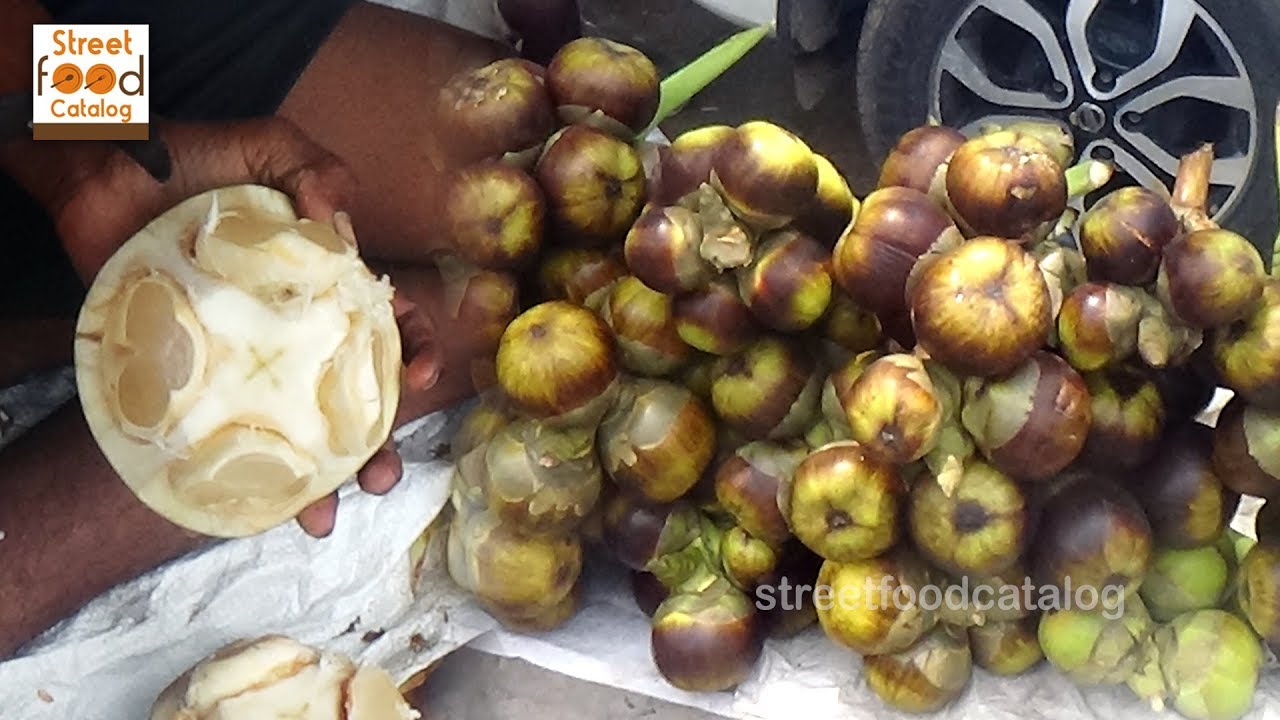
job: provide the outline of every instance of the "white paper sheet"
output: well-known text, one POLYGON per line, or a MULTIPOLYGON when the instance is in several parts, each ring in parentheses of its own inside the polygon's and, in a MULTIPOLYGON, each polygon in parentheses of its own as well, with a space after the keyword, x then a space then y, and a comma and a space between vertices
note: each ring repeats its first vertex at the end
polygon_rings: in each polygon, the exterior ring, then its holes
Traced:
MULTIPOLYGON (((494 625, 448 582, 434 583, 414 596, 408 549, 447 503, 449 463, 434 458, 434 449, 452 433, 451 414, 437 413, 407 427, 397 434, 405 464, 405 480, 387 497, 367 496, 350 483, 343 488, 337 529, 327 540, 312 539, 291 523, 257 537, 227 541, 177 561, 103 595, 29 646, 19 658, 0 664, 0 718, 7 720, 143 720, 158 693, 178 674, 211 651, 234 639, 279 632, 395 669, 401 680, 494 625)), ((28 391, 21 405, 10 392, 4 405, 20 418, 38 415, 28 391)), ((66 388, 57 383, 48 397, 61 398, 66 388)))

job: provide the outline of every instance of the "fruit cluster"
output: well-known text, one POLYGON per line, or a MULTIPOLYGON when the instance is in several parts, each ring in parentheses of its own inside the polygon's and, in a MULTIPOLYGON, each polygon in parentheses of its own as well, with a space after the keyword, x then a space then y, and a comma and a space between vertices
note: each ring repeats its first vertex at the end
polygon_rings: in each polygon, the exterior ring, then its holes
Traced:
POLYGON ((573 616, 586 544, 595 542, 632 571, 636 600, 652 618, 652 654, 658 671, 677 688, 708 691, 731 689, 751 673, 766 638, 818 624, 829 638, 862 656, 869 687, 893 707, 920 712, 942 709, 965 692, 975 665, 998 675, 1020 674, 1045 660, 1081 684, 1128 684, 1139 697, 1195 718, 1233 719, 1250 708, 1266 642, 1280 644, 1280 513, 1263 510, 1257 546, 1244 545, 1228 526, 1242 495, 1280 497, 1280 288, 1249 241, 1210 222, 1205 212, 1212 148, 1185 157, 1171 198, 1134 186, 1112 191, 1082 216, 1071 201, 1107 185, 1107 165, 1076 161, 1071 138, 1054 126, 1020 122, 970 136, 928 125, 905 134, 883 166, 878 187, 860 202, 836 168, 788 130, 764 120, 694 129, 661 146, 640 140, 660 103, 658 72, 643 53, 607 40, 588 38, 567 45, 545 69, 509 59, 458 77, 441 94, 448 112, 493 158, 458 172, 448 206, 453 255, 440 259, 462 315, 486 332, 492 349, 472 367, 480 399, 456 437, 449 566, 452 576, 498 619, 514 629, 547 630, 573 616), (1220 386, 1236 392, 1214 429, 1196 420, 1220 386), (764 607, 761 597, 787 586, 815 589, 802 602, 764 607), (1119 608, 1068 606, 1086 592, 1119 608), (931 588, 954 600, 933 607, 921 600, 931 588))

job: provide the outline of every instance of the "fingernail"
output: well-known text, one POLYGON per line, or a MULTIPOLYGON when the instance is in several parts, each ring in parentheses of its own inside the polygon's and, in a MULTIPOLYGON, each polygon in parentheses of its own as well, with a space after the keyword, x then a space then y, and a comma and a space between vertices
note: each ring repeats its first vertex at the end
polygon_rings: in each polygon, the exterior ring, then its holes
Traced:
POLYGON ((425 370, 422 363, 415 365, 413 374, 412 383, 416 390, 420 391, 425 391, 431 389, 439 380, 441 373, 441 363, 437 362, 426 364, 425 370))
POLYGON ((358 245, 350 215, 344 211, 335 211, 333 218, 333 222, 336 232, 353 247, 358 249, 358 245))

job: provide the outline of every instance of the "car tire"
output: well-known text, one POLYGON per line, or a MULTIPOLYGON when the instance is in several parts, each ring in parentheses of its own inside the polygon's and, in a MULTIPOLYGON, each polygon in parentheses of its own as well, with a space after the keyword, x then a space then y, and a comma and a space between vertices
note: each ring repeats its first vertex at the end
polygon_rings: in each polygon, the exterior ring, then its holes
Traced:
MULTIPOLYGON (((955 0, 871 0, 859 40, 857 81, 860 120, 871 163, 880 164, 903 132, 929 121, 931 76, 949 34, 970 6, 955 0)), ((1275 65, 1272 42, 1280 35, 1280 14, 1264 8, 1270 0, 1197 0, 1219 25, 1234 46, 1253 86, 1258 122, 1255 145, 1244 182, 1232 207, 1214 219, 1251 239, 1269 264, 1277 232, 1278 202, 1275 137, 1276 101, 1280 96, 1280 66, 1275 65)), ((1073 67, 1073 77, 1079 78, 1079 71, 1073 67)))

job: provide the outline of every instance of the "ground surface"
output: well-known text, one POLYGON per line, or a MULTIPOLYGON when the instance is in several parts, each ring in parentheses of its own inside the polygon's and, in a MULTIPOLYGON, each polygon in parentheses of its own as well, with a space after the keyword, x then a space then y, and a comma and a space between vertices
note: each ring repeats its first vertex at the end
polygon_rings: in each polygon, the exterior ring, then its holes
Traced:
MULTIPOLYGON (((501 658, 463 648, 445 660, 425 685, 423 695, 430 699, 427 720, 559 720, 563 718, 589 718, 593 720, 712 720, 718 716, 555 674, 519 660, 501 658)), ((736 124, 758 117, 767 118, 797 132, 817 151, 825 154, 849 176, 856 192, 864 194, 869 180, 864 176, 856 127, 852 81, 836 82, 819 103, 806 110, 796 97, 793 64, 781 44, 768 39, 714 85, 698 96, 662 129, 670 136, 689 128, 712 123, 736 124)), ((601 35, 634 45, 650 56, 664 74, 675 70, 736 29, 688 0, 583 0, 588 33, 601 35)))
MULTIPOLYGON (((796 59, 784 44, 768 38, 662 127, 669 136, 692 127, 716 123, 734 125, 753 119, 767 119, 780 124, 801 136, 816 151, 825 155, 846 174, 859 197, 869 192, 873 184, 857 123, 856 95, 851 65, 853 42, 843 42, 821 58, 796 59)), ((636 46, 652 58, 663 75, 678 69, 738 29, 689 0, 581 0, 587 33, 600 35, 636 46)), ((855 27, 844 34, 849 41, 857 37, 855 27)))
POLYGON ((421 689, 421 696, 428 699, 424 711, 426 720, 718 720, 719 716, 663 702, 644 696, 574 679, 539 668, 523 661, 502 658, 464 648, 446 659, 421 689))

